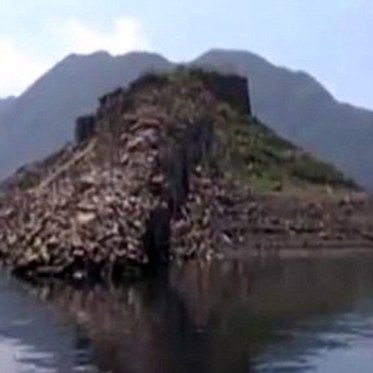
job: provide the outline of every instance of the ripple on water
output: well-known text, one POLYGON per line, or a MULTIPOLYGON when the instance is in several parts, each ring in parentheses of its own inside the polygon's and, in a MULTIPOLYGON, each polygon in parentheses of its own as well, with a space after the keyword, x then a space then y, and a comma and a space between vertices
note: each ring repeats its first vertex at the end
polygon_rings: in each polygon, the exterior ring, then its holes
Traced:
POLYGON ((61 284, 48 284, 44 287, 23 289, 18 283, 0 280, 0 372, 43 373, 91 372, 90 358, 102 371, 116 373, 240 373, 244 372, 275 373, 302 373, 307 372, 330 373, 372 373, 373 367, 373 260, 321 260, 258 262, 191 263, 171 271, 169 275, 156 279, 137 281, 108 289, 102 286, 79 289, 61 284), (70 323, 61 323, 56 315, 69 315, 70 323))
POLYGON ((92 372, 94 368, 90 365, 89 350, 87 344, 82 342, 84 339, 73 326, 64 323, 59 319, 54 309, 33 296, 17 281, 7 278, 4 274, 0 274, 0 372, 13 373, 59 373, 92 372))

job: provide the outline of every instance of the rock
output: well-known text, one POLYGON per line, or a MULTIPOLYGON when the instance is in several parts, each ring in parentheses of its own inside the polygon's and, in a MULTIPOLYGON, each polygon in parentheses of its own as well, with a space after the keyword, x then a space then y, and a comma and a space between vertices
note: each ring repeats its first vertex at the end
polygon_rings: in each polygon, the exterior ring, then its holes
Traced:
POLYGON ((146 145, 145 142, 147 140, 143 137, 136 137, 128 142, 127 145, 127 151, 131 153, 131 152, 138 151, 146 145))
POLYGON ((131 128, 132 132, 135 132, 139 130, 149 129, 151 130, 155 129, 159 129, 161 122, 156 118, 141 118, 136 124, 136 125, 131 128))
POLYGON ((77 208, 79 211, 84 212, 93 212, 97 210, 97 205, 95 204, 84 201, 82 201, 78 203, 77 208))
POLYGON ((96 216, 96 214, 91 212, 92 213, 89 213, 79 212, 77 216, 77 222, 80 224, 86 224, 90 223, 95 220, 96 216))
POLYGON ((122 166, 123 166, 127 165, 130 159, 129 154, 126 153, 121 157, 120 162, 122 166))
POLYGON ((135 114, 129 113, 125 113, 122 117, 123 120, 131 125, 132 124, 136 123, 138 119, 138 116, 135 114))

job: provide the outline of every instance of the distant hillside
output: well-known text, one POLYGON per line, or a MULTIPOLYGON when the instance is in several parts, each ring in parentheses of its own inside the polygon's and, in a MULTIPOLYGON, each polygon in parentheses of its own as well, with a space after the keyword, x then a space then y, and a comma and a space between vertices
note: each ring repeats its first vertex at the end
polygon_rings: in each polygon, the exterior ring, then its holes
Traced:
MULTIPOLYGON (((334 164, 356 180, 368 186, 373 186, 373 175, 370 171, 370 165, 373 161, 373 112, 337 102, 315 79, 305 73, 297 72, 275 66, 256 55, 246 52, 214 50, 198 58, 193 64, 213 67, 219 70, 236 72, 249 78, 254 114, 278 133, 321 158, 334 164)), ((0 102, 0 177, 3 178, 23 164, 47 155, 72 139, 75 118, 93 110, 97 97, 119 86, 126 85, 142 74, 151 71, 162 71, 170 69, 175 65, 157 54, 133 53, 118 58, 102 52, 86 56, 72 55, 58 64, 36 82, 21 96, 15 100, 0 102)))
POLYGON ((16 98, 14 97, 8 97, 10 98, 0 99, 0 115, 5 115, 7 111, 11 109, 12 106, 16 100, 16 98))

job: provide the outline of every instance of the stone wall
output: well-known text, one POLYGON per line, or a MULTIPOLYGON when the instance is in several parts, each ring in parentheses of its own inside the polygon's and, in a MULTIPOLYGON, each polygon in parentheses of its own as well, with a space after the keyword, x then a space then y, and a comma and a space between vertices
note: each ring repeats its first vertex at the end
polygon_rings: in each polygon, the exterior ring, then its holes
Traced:
POLYGON ((173 140, 169 147, 167 154, 162 157, 161 161, 164 175, 169 186, 168 197, 169 204, 172 215, 176 214, 184 202, 188 195, 190 188, 190 180, 191 174, 195 167, 199 164, 207 157, 211 147, 213 139, 213 125, 210 118, 204 118, 206 119, 187 125, 181 127, 185 127, 180 133, 178 137, 173 140))
POLYGON ((83 116, 79 117, 76 121, 75 132, 75 142, 80 143, 92 137, 95 133, 95 124, 96 120, 94 115, 86 115, 88 116, 83 116))
POLYGON ((212 72, 200 71, 196 70, 194 73, 202 80, 208 90, 212 92, 219 100, 230 103, 234 108, 245 114, 251 115, 252 112, 249 88, 247 79, 236 75, 228 75, 212 72))

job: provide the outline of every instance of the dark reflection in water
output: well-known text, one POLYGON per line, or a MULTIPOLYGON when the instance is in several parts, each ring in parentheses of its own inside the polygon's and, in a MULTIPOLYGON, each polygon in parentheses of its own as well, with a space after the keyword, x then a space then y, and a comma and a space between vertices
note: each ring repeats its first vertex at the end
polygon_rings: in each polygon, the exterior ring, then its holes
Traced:
POLYGON ((76 350, 91 350, 92 361, 103 371, 117 373, 145 373, 192 372, 196 373, 287 372, 373 372, 373 258, 358 259, 296 260, 265 262, 233 262, 205 264, 191 263, 183 267, 172 269, 169 275, 106 289, 99 286, 87 289, 78 289, 55 284, 36 289, 39 295, 63 315, 69 315, 70 322, 75 323, 88 339, 77 338, 76 350))
POLYGON ((87 345, 81 350, 75 341, 81 341, 83 337, 79 331, 71 328, 71 326, 61 323, 56 316, 54 310, 41 303, 17 282, 1 273, 0 278, 0 373, 11 373, 56 373, 89 372, 95 371, 90 362, 87 345))

